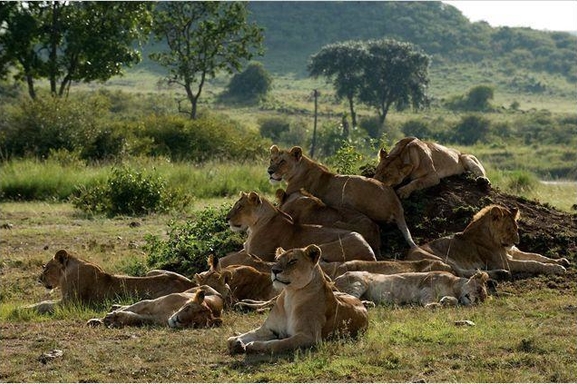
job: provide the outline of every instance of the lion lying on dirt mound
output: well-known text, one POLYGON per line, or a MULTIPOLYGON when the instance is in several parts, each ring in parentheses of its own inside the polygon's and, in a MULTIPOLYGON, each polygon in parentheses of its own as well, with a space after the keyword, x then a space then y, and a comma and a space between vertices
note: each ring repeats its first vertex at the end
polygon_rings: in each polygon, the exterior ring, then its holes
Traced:
POLYGON ((287 183, 286 193, 290 195, 303 189, 322 200, 326 205, 334 207, 344 207, 354 209, 364 214, 377 223, 385 223, 394 221, 410 247, 416 246, 412 238, 404 217, 404 210, 398 197, 393 189, 376 180, 356 175, 339 175, 332 173, 325 167, 303 155, 301 147, 294 147, 289 150, 281 150, 274 144, 270 149, 270 164, 268 168, 270 182, 279 182, 283 180, 287 183))
POLYGON ((266 261, 273 261, 277 247, 284 247, 288 249, 298 247, 304 247, 311 244, 319 244, 323 252, 323 258, 328 261, 343 261, 355 259, 368 260, 377 260, 371 248, 360 234, 342 229, 294 223, 291 217, 274 206, 271 202, 254 192, 247 194, 242 191, 240 199, 234 205, 226 217, 231 229, 237 231, 248 230, 248 237, 244 246, 245 251, 261 258, 266 261))
POLYGON ((282 189, 278 189, 275 194, 280 209, 292 217, 295 222, 303 224, 313 224, 349 230, 361 234, 371 247, 376 255, 380 255, 380 248, 381 242, 379 225, 365 215, 355 210, 341 207, 340 208, 330 207, 325 204, 318 198, 312 195, 303 189, 289 195, 282 189))
POLYGON ((96 326, 103 324, 108 327, 138 326, 147 325, 166 325, 172 328, 204 328, 222 325, 221 313, 224 305, 224 301, 220 294, 210 287, 202 286, 178 293, 173 293, 150 300, 143 300, 129 306, 122 306, 106 315, 103 319, 92 319, 87 322, 87 326, 96 326))
POLYGON ((442 261, 450 265, 457 274, 465 277, 474 275, 477 269, 485 269, 492 278, 502 278, 510 273, 519 272, 534 274, 562 274, 566 272, 565 267, 569 266, 569 261, 565 258, 553 259, 534 253, 523 252, 514 246, 519 242, 519 238, 517 221, 521 215, 516 208, 510 209, 497 205, 490 205, 480 210, 469 224, 464 231, 432 241, 420 247, 411 249, 408 254, 407 259, 417 260, 427 258, 442 261))
POLYGON ((442 178, 463 173, 467 170, 478 177, 478 182, 487 186, 490 184, 483 166, 475 156, 468 154, 464 154, 454 149, 446 147, 436 143, 422 141, 415 137, 407 137, 396 143, 390 153, 381 148, 379 155, 379 163, 375 172, 374 178, 389 186, 394 187, 398 186, 407 178, 412 181, 397 190, 398 195, 402 198, 407 198, 413 191, 420 190, 438 184, 442 178))
POLYGON ((154 298, 175 292, 182 292, 195 286, 195 282, 175 273, 159 273, 157 270, 153 276, 137 277, 115 275, 105 272, 100 266, 81 259, 69 253, 65 250, 59 250, 55 255, 44 267, 39 279, 42 284, 48 289, 60 288, 62 297, 61 301, 46 301, 27 307, 42 313, 53 312, 55 304, 65 304, 71 302, 91 304, 96 304, 121 297, 154 298))
POLYGON ((486 283, 489 278, 486 272, 479 272, 469 279, 458 277, 448 272, 417 272, 386 275, 361 271, 351 271, 344 274, 335 279, 335 287, 342 291, 360 299, 372 301, 376 304, 406 304, 417 303, 426 307, 436 307, 442 305, 470 305, 482 302, 486 299, 487 295, 486 283))
POLYGON ((287 251, 278 249, 276 262, 271 271, 272 283, 279 288, 283 289, 264 324, 260 327, 249 332, 228 339, 228 348, 230 353, 276 353, 316 345, 323 339, 340 335, 355 337, 368 328, 368 313, 360 300, 347 294, 334 291, 318 264, 321 257, 321 249, 314 244, 304 248, 299 248, 287 251))

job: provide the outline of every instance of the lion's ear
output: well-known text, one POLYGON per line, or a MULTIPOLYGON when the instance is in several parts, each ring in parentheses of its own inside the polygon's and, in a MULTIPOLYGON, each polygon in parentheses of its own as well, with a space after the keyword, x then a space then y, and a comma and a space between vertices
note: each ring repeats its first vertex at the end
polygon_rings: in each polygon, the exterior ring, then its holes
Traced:
POLYGON ((293 146, 290 151, 290 155, 292 156, 298 161, 301 159, 302 155, 302 148, 298 146, 293 146))
POLYGON ((278 247, 277 249, 276 247, 275 258, 277 258, 284 253, 285 253, 285 251, 282 247, 278 247))
POLYGON ((387 151, 383 148, 381 148, 379 152, 379 160, 385 159, 388 155, 387 151))
POLYGON ((514 218, 515 221, 518 221, 520 218, 520 211, 516 206, 515 208, 511 208, 511 213, 514 218))
POLYGON ((220 279, 221 280, 226 284, 229 283, 232 279, 233 278, 233 274, 232 271, 228 270, 224 270, 221 274, 220 279))
POLYGON ((313 264, 317 264, 320 259, 322 251, 321 250, 317 245, 313 244, 308 246, 307 246, 304 251, 306 256, 309 257, 313 264))
POLYGON ((271 155, 278 155, 279 153, 279 147, 277 145, 273 145, 270 147, 270 151, 271 155))
POLYGON ((201 289, 199 289, 196 293, 193 300, 195 303, 200 304, 204 301, 205 297, 205 291, 201 289))
POLYGON ((260 196, 255 192, 253 192, 251 191, 248 196, 248 199, 250 203, 256 205, 260 205, 262 202, 260 196))
POLYGON ((281 205, 285 202, 288 195, 286 194, 285 190, 281 189, 277 189, 275 193, 275 196, 279 205, 281 205))
POLYGON ((471 279, 478 280, 481 284, 485 284, 489 279, 489 275, 485 272, 481 271, 477 271, 472 277, 471 279))
POLYGON ((69 255, 67 251, 65 250, 60 250, 55 254, 54 258, 56 261, 64 266, 67 264, 69 257, 69 255))
POLYGON ((498 206, 493 206, 491 209, 491 216, 493 220, 497 220, 502 218, 504 216, 502 208, 498 206))

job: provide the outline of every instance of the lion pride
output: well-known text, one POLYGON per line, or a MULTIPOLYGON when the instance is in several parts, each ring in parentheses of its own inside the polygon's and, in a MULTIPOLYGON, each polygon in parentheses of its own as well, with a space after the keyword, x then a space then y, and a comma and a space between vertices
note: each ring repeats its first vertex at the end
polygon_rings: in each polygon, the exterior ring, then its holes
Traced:
POLYGON ((354 337, 368 328, 368 312, 359 299, 345 293, 333 291, 332 287, 318 264, 321 257, 321 249, 314 244, 304 248, 298 248, 287 251, 278 248, 276 262, 271 270, 271 277, 274 285, 282 291, 264 324, 253 330, 228 339, 228 348, 230 353, 277 353, 315 345, 329 337, 342 335, 354 337))
POLYGON ((454 149, 445 147, 437 143, 422 141, 415 137, 407 137, 396 143, 390 153, 381 148, 379 155, 379 163, 375 172, 374 178, 389 186, 394 187, 398 186, 406 179, 411 180, 408 184, 401 187, 396 191, 401 198, 407 198, 412 192, 430 187, 439 183, 441 178, 460 174, 468 171, 478 177, 478 181, 484 184, 489 185, 485 170, 480 162, 475 156, 462 153, 454 149))
POLYGON ((120 297, 154 298, 175 292, 182 292, 195 286, 195 282, 175 273, 157 273, 152 276, 140 277, 135 277, 111 274, 106 272, 99 266, 79 258, 65 250, 59 250, 55 255, 44 267, 39 279, 42 284, 48 289, 60 288, 62 297, 60 301, 47 301, 36 304, 30 307, 41 313, 52 312, 56 304, 66 304, 72 302, 91 304, 97 304, 120 297))
POLYGON ((229 212, 226 218, 231 229, 235 231, 248 231, 248 237, 244 246, 245 251, 255 255, 266 261, 274 260, 276 247, 282 247, 289 248, 302 247, 312 244, 318 244, 323 251, 323 260, 328 261, 343 261, 356 259, 367 260, 376 260, 374 253, 369 245, 360 234, 342 229, 294 223, 291 217, 274 206, 271 202, 254 192, 246 193, 242 192, 240 197, 229 212))
POLYGON ((301 148, 296 146, 288 150, 280 150, 278 146, 274 145, 270 149, 270 164, 268 168, 269 180, 274 183, 284 180, 287 184, 286 193, 290 195, 303 189, 322 200, 325 204, 335 207, 342 207, 354 209, 362 213, 378 223, 383 223, 394 221, 411 248, 416 246, 412 238, 404 217, 404 211, 398 196, 392 188, 376 180, 356 175, 340 175, 332 173, 328 169, 304 155, 301 148))
POLYGON ((569 265, 569 261, 565 258, 553 259, 534 253, 523 252, 515 246, 519 241, 518 226, 517 222, 520 216, 518 209, 514 208, 509 209, 498 205, 490 205, 480 210, 473 218, 464 231, 432 241, 420 247, 411 249, 407 255, 407 259, 417 260, 427 258, 442 261, 450 265, 457 275, 466 277, 474 275, 477 269, 487 270, 490 276, 497 279, 514 272, 521 272, 533 274, 562 274, 566 272, 565 267, 569 265))

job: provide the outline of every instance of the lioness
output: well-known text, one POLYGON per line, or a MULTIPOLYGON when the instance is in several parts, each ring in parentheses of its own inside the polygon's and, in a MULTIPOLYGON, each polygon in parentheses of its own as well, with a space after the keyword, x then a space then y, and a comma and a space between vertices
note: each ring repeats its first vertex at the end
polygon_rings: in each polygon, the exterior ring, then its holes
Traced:
POLYGON ((463 173, 467 170, 478 177, 478 181, 486 185, 490 184, 486 176, 485 169, 475 156, 462 153, 454 149, 446 147, 436 143, 422 141, 415 137, 407 137, 396 143, 390 153, 381 148, 379 155, 379 161, 374 178, 389 186, 394 187, 398 186, 407 178, 412 181, 397 190, 398 195, 402 198, 407 198, 413 191, 427 188, 438 184, 442 178, 463 173))
POLYGON ((270 261, 274 259, 276 247, 282 247, 289 248, 302 247, 312 244, 319 244, 323 252, 323 259, 330 261, 343 261, 355 259, 368 260, 377 260, 371 248, 360 234, 342 229, 294 223, 291 217, 274 206, 271 202, 254 192, 247 193, 241 192, 240 198, 234 205, 226 217, 231 229, 235 231, 241 231, 248 230, 248 237, 244 246, 245 251, 255 255, 266 261, 270 261))
POLYGON ((342 207, 338 208, 328 206, 319 199, 302 189, 289 195, 282 189, 278 189, 275 194, 280 209, 292 217, 294 221, 303 224, 314 224, 344 229, 356 232, 362 235, 374 251, 375 255, 379 255, 381 243, 379 226, 373 221, 365 215, 355 210, 342 207))
POLYGON ((368 313, 360 300, 344 293, 333 291, 318 263, 321 257, 321 249, 314 244, 307 247, 288 250, 278 249, 276 262, 271 271, 271 277, 275 286, 283 289, 264 324, 258 328, 246 333, 228 339, 228 348, 231 354, 238 353, 276 353, 314 345, 333 335, 345 335, 354 337, 368 328, 368 313))
POLYGON ((303 155, 301 147, 294 147, 289 150, 281 150, 274 144, 270 149, 270 164, 268 168, 269 180, 274 183, 284 180, 287 184, 286 193, 291 194, 304 189, 313 195, 321 199, 325 204, 335 207, 344 207, 354 209, 364 214, 377 223, 383 223, 394 220, 410 247, 416 246, 412 238, 404 217, 404 210, 398 197, 393 189, 376 180, 356 175, 338 175, 331 172, 325 167, 303 155))
POLYGON ((123 306, 109 313, 102 319, 91 319, 86 324, 90 326, 95 326, 103 324, 109 327, 137 326, 148 325, 164 325, 173 328, 203 328, 222 325, 222 321, 220 317, 224 303, 223 299, 218 292, 207 286, 193 288, 184 292, 174 293, 149 300, 143 300, 129 306, 123 306))
POLYGON ((403 260, 363 261, 359 260, 354 260, 342 263, 325 263, 321 266, 327 275, 333 279, 349 271, 363 271, 381 274, 391 274, 411 272, 448 271, 446 272, 452 272, 452 268, 443 262, 436 260, 413 260, 409 261, 403 260))
POLYGON ((459 277, 447 272, 416 272, 387 275, 372 273, 364 271, 351 271, 344 274, 335 279, 335 287, 360 299, 368 300, 378 304, 406 304, 417 303, 426 307, 435 307, 441 305, 453 305, 458 303, 462 305, 469 305, 484 301, 487 296, 486 282, 489 278, 487 273, 479 272, 469 279, 459 277))
POLYGON ((123 296, 142 298, 154 298, 175 292, 182 292, 195 286, 194 282, 181 275, 174 273, 158 273, 152 276, 138 277, 115 275, 105 272, 100 266, 81 259, 64 250, 59 250, 55 255, 44 267, 39 280, 47 289, 60 288, 62 297, 61 301, 45 301, 29 307, 41 313, 52 312, 55 304, 65 304, 71 302, 77 302, 89 304, 96 304, 123 296))
POLYGON ((407 255, 407 259, 417 260, 425 258, 438 260, 449 264, 459 276, 472 276, 477 269, 485 269, 492 278, 498 279, 512 272, 522 272, 536 274, 562 274, 566 272, 565 266, 569 266, 569 261, 565 258, 553 259, 534 253, 521 252, 515 245, 519 240, 518 227, 517 222, 520 216, 518 209, 514 208, 510 209, 497 205, 490 205, 480 210, 473 218, 464 231, 432 241, 420 247, 411 249, 407 255))

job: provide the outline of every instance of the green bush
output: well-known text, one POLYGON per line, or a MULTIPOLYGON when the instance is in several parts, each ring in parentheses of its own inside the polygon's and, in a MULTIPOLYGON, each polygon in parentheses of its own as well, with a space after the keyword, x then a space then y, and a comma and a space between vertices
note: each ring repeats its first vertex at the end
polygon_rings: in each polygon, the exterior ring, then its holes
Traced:
POLYGON ((405 136, 414 136, 420 139, 431 139, 433 135, 429 124, 425 121, 418 119, 412 119, 402 123, 401 130, 405 136))
POLYGON ((259 127, 259 131, 262 136, 270 139, 274 142, 278 142, 284 132, 289 132, 290 128, 290 120, 285 117, 266 117, 268 118, 263 118, 258 121, 259 127))
POLYGON ((150 268, 171 270, 189 276, 207 269, 207 257, 211 254, 221 257, 229 253, 241 250, 245 239, 241 234, 231 231, 225 218, 231 206, 223 205, 217 208, 209 207, 197 213, 194 221, 179 223, 173 221, 169 223, 167 240, 163 237, 150 235, 146 237, 147 264, 150 268))
POLYGON ((487 135, 490 131, 490 120, 478 114, 470 114, 462 117, 461 121, 456 125, 452 139, 456 143, 464 145, 473 145, 480 141, 484 141, 487 135))
POLYGON ((97 183, 92 185, 79 187, 77 196, 73 199, 73 203, 76 208, 88 213, 103 213, 110 216, 125 215, 139 216, 155 212, 166 212, 174 208, 178 208, 188 203, 189 198, 182 193, 169 189, 163 178, 157 175, 146 175, 142 172, 126 167, 113 169, 112 174, 105 183, 97 183))
POLYGON ((272 85, 272 77, 264 68, 262 64, 257 62, 254 62, 249 64, 247 68, 242 72, 233 76, 230 81, 225 92, 221 95, 220 100, 224 102, 230 101, 245 104, 252 104, 257 103, 265 97, 270 90, 272 85))

